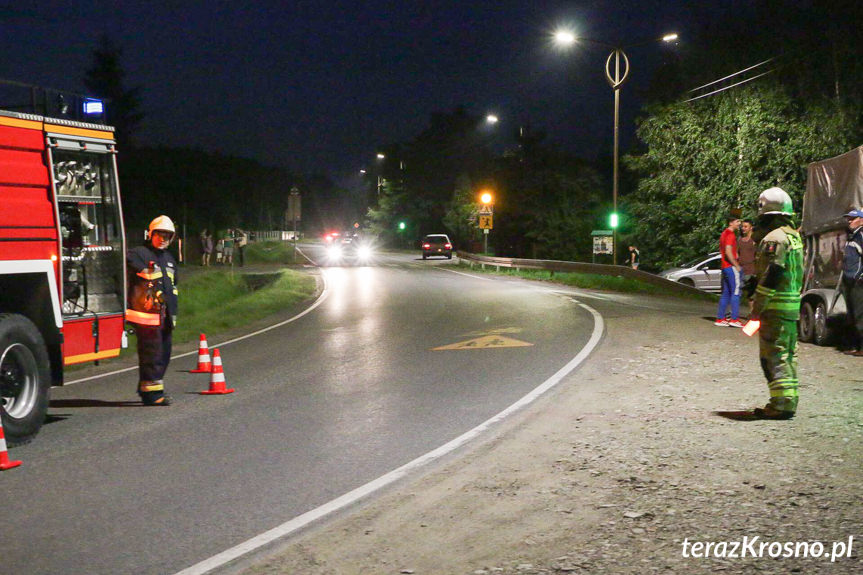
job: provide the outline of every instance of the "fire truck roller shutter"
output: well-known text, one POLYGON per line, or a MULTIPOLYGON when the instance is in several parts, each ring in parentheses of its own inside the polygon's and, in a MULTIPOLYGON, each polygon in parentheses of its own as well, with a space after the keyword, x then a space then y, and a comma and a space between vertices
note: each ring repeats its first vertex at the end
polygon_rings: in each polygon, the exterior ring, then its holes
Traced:
POLYGON ((6 437, 10 444, 15 445, 27 442, 37 433, 45 419, 49 402, 50 372, 48 355, 44 341, 38 329, 29 319, 19 314, 0 314, 0 397, 3 405, 0 409, 0 415, 6 437))

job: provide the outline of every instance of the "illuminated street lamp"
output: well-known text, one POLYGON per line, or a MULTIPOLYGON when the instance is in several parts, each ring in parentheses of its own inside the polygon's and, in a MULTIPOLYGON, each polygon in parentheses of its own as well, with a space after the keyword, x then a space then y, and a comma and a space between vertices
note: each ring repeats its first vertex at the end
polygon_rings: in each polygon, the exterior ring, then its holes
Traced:
POLYGON ((486 117, 486 123, 489 124, 495 124, 499 122, 499 118, 497 115, 493 114, 488 114, 486 117))
MULTIPOLYGON (((613 159, 613 213, 616 219, 617 213, 618 179, 619 169, 619 110, 620 88, 629 77, 630 67, 629 60, 623 49, 639 46, 656 41, 669 42, 677 41, 678 37, 676 33, 667 34, 658 39, 654 39, 625 46, 618 46, 588 38, 579 37, 573 32, 562 28, 554 34, 554 43, 564 47, 569 47, 581 41, 593 43, 612 49, 605 66, 606 78, 614 92, 614 136, 613 159), (624 66, 621 72, 621 62, 624 66)), ((617 244, 616 233, 616 228, 613 228, 613 257, 612 264, 616 265, 617 244)))

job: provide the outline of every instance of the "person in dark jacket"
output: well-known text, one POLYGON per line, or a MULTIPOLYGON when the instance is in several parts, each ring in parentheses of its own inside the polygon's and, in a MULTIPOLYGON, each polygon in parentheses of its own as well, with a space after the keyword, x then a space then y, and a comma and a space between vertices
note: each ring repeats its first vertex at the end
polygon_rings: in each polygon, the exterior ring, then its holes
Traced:
POLYGON ((164 215, 156 218, 149 224, 149 235, 146 244, 130 249, 127 254, 128 298, 126 320, 134 325, 136 335, 139 361, 139 378, 138 393, 143 403, 149 406, 169 406, 172 400, 165 392, 163 378, 170 360, 172 345, 172 332, 175 325, 178 308, 177 285, 177 262, 167 250, 175 235, 175 227, 170 218, 164 215))
POLYGON ((853 342, 850 349, 844 352, 849 355, 858 356, 863 356, 863 305, 863 210, 855 209, 845 214, 849 229, 849 234, 844 250, 842 284, 842 290, 845 297, 847 312, 847 322, 851 328, 850 332, 853 342))

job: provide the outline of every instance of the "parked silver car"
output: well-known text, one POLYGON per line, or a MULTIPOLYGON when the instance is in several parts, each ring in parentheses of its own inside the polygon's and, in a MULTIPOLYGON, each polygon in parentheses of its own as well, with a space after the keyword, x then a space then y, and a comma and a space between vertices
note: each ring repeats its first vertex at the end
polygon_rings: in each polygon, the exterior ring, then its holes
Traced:
POLYGON ((710 292, 721 293, 721 256, 719 252, 712 253, 692 260, 678 267, 674 267, 663 271, 659 275, 664 278, 710 292))

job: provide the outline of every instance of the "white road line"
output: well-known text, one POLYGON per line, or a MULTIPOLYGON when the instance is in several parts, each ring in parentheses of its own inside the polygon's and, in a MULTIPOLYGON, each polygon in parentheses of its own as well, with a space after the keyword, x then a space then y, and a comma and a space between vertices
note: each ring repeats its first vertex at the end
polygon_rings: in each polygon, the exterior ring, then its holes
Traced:
MULTIPOLYGON (((261 334, 293 322, 309 313, 322 304, 328 296, 329 292, 326 281, 326 273, 320 274, 324 280, 324 289, 316 301, 309 307, 295 316, 283 321, 251 333, 223 342, 216 344, 208 344, 210 349, 223 347, 261 334)), ((130 367, 70 381, 65 383, 64 386, 75 384, 98 379, 131 371, 137 370, 138 366, 130 367)), ((197 349, 186 353, 171 356, 171 361, 199 353, 197 349)))
POLYGON ((497 423, 533 402, 556 385, 585 360, 599 343, 604 332, 604 322, 602 316, 594 309, 574 299, 570 298, 576 304, 591 313, 594 319, 594 328, 590 339, 577 355, 544 382, 506 409, 460 436, 398 468, 335 499, 227 550, 177 573, 176 575, 204 575, 242 556, 290 534, 330 514, 350 506, 359 500, 401 479, 410 473, 452 452, 476 437, 493 425, 497 423))
POLYGON ((494 281, 494 278, 490 277, 476 275, 458 271, 450 269, 446 267, 436 267, 433 269, 438 269, 465 276, 470 277, 475 279, 479 279, 487 281, 494 281))

